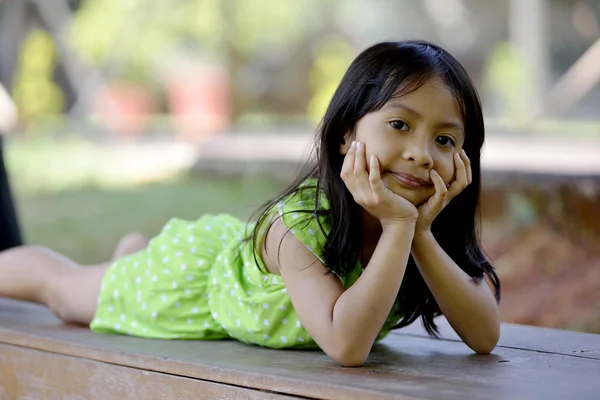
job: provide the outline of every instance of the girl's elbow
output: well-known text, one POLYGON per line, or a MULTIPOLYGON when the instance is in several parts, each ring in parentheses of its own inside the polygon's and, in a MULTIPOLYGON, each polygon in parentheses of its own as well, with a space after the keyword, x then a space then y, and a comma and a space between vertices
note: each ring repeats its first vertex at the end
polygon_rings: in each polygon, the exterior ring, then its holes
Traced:
POLYGON ((481 355, 487 355, 491 353, 495 348, 499 340, 500 333, 498 329, 481 339, 476 343, 469 346, 476 354, 481 355))
POLYGON ((363 366, 369 354, 369 350, 364 350, 359 347, 361 346, 353 345, 337 345, 339 346, 334 346, 326 352, 331 359, 339 365, 343 367, 358 367, 363 366))

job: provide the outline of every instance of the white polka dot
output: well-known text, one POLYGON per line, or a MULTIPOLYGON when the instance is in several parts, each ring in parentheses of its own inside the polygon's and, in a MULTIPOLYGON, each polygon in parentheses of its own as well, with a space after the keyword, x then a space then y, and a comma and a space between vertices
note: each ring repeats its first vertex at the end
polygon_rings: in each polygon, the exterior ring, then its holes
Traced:
POLYGON ((143 327, 145 328, 142 328, 143 333, 144 332, 147 332, 147 328, 143 327))
POLYGON ((146 262, 148 266, 151 266, 152 265, 152 261, 148 259, 147 258, 146 262))
POLYGON ((152 317, 155 318, 157 317, 157 312, 158 311, 154 310, 152 312, 152 317))
POLYGON ((179 252, 176 252, 176 256, 179 257, 183 254, 181 251, 177 251, 179 252))
POLYGON ((177 238, 173 238, 172 241, 172 243, 177 243, 179 240, 179 238, 175 237, 177 238))
POLYGON ((113 293, 114 297, 114 298, 118 298, 119 297, 119 293, 117 289, 115 289, 113 293))
POLYGON ((285 342, 283 343, 287 342, 287 338, 285 336, 281 336, 280 338, 282 342, 285 342))
POLYGON ((263 337, 265 338, 263 339, 269 340, 270 338, 270 336, 265 334, 263 337))
POLYGON ((127 281, 124 285, 124 289, 127 290, 128 289, 128 285, 127 281))
POLYGON ((216 284, 217 283, 217 279, 215 276, 213 279, 213 284, 216 284))
POLYGON ((192 311, 194 314, 197 314, 199 311, 197 307, 194 307, 192 311))
POLYGON ((192 324, 193 322, 193 320, 189 318, 187 320, 187 324, 192 324))
POLYGON ((131 324, 132 327, 136 327, 138 325, 137 321, 132 321, 131 324))
POLYGON ((120 320, 123 321, 127 320, 126 319, 126 315, 125 314, 121 314, 120 316, 120 320))
POLYGON ((240 320, 236 320, 236 323, 239 328, 241 324, 240 320))
POLYGON ((283 311, 287 309, 288 308, 284 305, 282 305, 278 308, 283 311))
POLYGON ((210 253, 214 253, 214 249, 208 249, 209 254, 210 253))
POLYGON ((250 329, 248 329, 248 333, 252 335, 254 335, 254 332, 250 329))
POLYGON ((162 260, 163 263, 166 263, 170 260, 169 259, 168 257, 164 257, 162 260))
POLYGON ((191 253, 195 254, 196 252, 196 248, 194 247, 191 248, 191 253))
POLYGON ((187 275, 187 279, 188 281, 192 281, 194 280, 194 276, 192 275, 187 275))
POLYGON ((230 318, 232 315, 231 311, 228 311, 227 313, 230 318))
POLYGON ((190 242, 188 243, 191 243, 196 239, 192 236, 190 236, 188 241, 190 242))
POLYGON ((175 305, 176 308, 181 308, 181 303, 180 302, 176 302, 175 305))
POLYGON ((263 281, 266 282, 268 281, 268 276, 267 275, 263 275, 263 281))
POLYGON ((163 295, 161 296, 161 300, 164 304, 167 300, 167 296, 166 295, 163 295))
POLYGON ((269 326, 270 324, 271 323, 267 320, 264 320, 263 322, 265 326, 269 326))
POLYGON ((173 336, 175 339, 179 339, 180 337, 181 336, 177 334, 173 336))
POLYGON ((304 205, 304 202, 303 201, 299 201, 298 200, 297 205, 302 206, 304 205))
POLYGON ((207 328, 209 327, 209 323, 205 321, 203 325, 206 329, 207 328))
POLYGON ((172 317, 170 317, 169 320, 170 322, 174 322, 176 320, 172 317))
POLYGON ((222 234, 224 235, 221 235, 220 239, 221 237, 221 240, 225 240, 227 238, 226 235, 222 234))
POLYGON ((298 217, 298 213, 292 213, 292 217, 293 219, 297 219, 298 217))
POLYGON ((285 287, 283 290, 282 288, 282 293, 287 293, 287 289, 285 287))
POLYGON ((309 251, 314 252, 314 248, 310 246, 306 246, 309 251))
POLYGON ((164 245, 162 245, 160 249, 162 250, 160 251, 166 251, 166 246, 164 245))
POLYGON ((308 232, 309 234, 314 236, 315 235, 315 231, 313 229, 309 229, 308 232))
POLYGON ((109 306, 108 309, 108 311, 112 313, 113 311, 114 313, 114 307, 113 306, 109 306))
POLYGON ((114 281, 116 278, 114 274, 112 274, 111 277, 111 281, 114 281))
POLYGON ((218 315, 216 312, 213 312, 212 315, 214 319, 217 319, 218 315))
POLYGON ((263 308, 265 309, 269 309, 269 304, 267 303, 263 303, 263 308))
POLYGON ((139 266, 139 262, 136 261, 134 264, 134 268, 138 268, 139 266))
POLYGON ((118 323, 114 325, 114 326, 116 330, 120 330, 120 324, 118 323))
POLYGON ((145 310, 146 310, 147 306, 147 304, 145 303, 142 304, 142 309, 145 310))
POLYGON ((235 295, 235 290, 233 289, 230 290, 230 295, 233 296, 235 295))
POLYGON ((304 343, 304 339, 302 337, 298 337, 297 340, 297 341, 302 343, 303 341, 304 343))
POLYGON ((226 227, 230 227, 232 225, 231 222, 227 222, 225 225, 226 227))
POLYGON ((177 289, 178 285, 177 282, 172 282, 172 285, 173 289, 177 289))
POLYGON ((282 319, 282 324, 286 325, 288 322, 289 321, 285 318, 282 319))
POLYGON ((206 225, 204 229, 206 230, 210 230, 213 228, 211 226, 207 225, 207 227, 206 225))
POLYGON ((278 280, 275 276, 272 281, 273 284, 277 284, 278 282, 278 280))
POLYGON ((300 321, 297 321, 296 323, 296 327, 299 328, 301 327, 301 325, 300 321))
POLYGON ((139 277, 136 277, 135 282, 137 284, 139 284, 141 281, 141 277, 137 276, 139 277))
POLYGON ((190 295, 191 292, 190 289, 185 289, 185 293, 186 295, 190 295))
POLYGON ((150 276, 150 272, 151 271, 147 270, 145 272, 147 277, 148 276, 149 277, 150 276))
POLYGON ((156 282, 158 278, 156 277, 158 276, 154 275, 152 277, 152 281, 155 282, 156 282))
POLYGON ((188 231, 189 230, 192 230, 194 226, 195 225, 191 224, 187 226, 188 231))
POLYGON ((205 262, 204 260, 198 260, 197 263, 198 266, 203 266, 205 262))

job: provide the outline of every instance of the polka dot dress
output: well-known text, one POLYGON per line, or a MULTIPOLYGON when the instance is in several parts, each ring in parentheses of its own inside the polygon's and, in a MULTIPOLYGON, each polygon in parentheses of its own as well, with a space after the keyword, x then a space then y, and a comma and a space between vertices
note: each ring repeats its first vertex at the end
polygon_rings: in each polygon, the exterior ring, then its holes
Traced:
MULTIPOLYGON (((166 339, 191 339, 204 340, 233 338, 243 342, 274 348, 313 348, 317 346, 298 318, 281 277, 267 272, 259 254, 253 255, 251 242, 243 240, 252 228, 229 214, 204 215, 194 222, 177 219, 170 220, 159 235, 152 239, 145 250, 114 262, 105 275, 98 301, 97 312, 89 327, 95 332, 117 333, 149 338, 166 339)), ((305 188, 283 200, 272 210, 271 219, 279 215, 290 231, 320 259, 325 237, 312 212, 315 202, 315 188, 307 182, 305 188)), ((346 288, 355 282, 363 269, 358 265, 354 272, 340 279, 346 288)), ((387 321, 378 339, 383 338, 397 319, 387 321)), ((321 224, 327 231, 328 225, 322 220, 321 224)), ((324 199, 320 206, 328 207, 324 199)))

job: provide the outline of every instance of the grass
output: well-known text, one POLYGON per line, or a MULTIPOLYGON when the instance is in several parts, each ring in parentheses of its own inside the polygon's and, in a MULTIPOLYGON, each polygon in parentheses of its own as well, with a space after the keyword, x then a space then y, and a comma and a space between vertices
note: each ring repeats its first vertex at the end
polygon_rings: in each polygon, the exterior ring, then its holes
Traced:
POLYGON ((41 142, 11 142, 6 151, 7 167, 10 173, 15 200, 24 239, 29 244, 40 244, 56 250, 82 263, 95 263, 105 261, 110 257, 119 238, 130 231, 138 231, 150 237, 159 233, 165 223, 173 217, 195 220, 205 213, 228 213, 246 220, 256 208, 283 187, 283 183, 255 175, 250 175, 236 178, 204 177, 185 172, 160 181, 142 183, 134 183, 120 178, 118 171, 99 167, 102 160, 97 160, 93 145, 83 142, 57 143, 45 141, 41 142))

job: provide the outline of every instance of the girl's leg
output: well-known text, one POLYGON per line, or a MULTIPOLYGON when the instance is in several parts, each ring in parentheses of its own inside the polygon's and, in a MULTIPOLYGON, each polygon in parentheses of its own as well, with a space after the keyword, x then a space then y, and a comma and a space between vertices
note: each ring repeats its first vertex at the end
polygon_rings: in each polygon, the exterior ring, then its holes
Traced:
POLYGON ((49 249, 39 246, 23 246, 10 249, 0 253, 0 297, 6 297, 45 304, 60 318, 67 322, 89 324, 93 318, 102 281, 109 264, 83 267, 66 257, 49 249))

